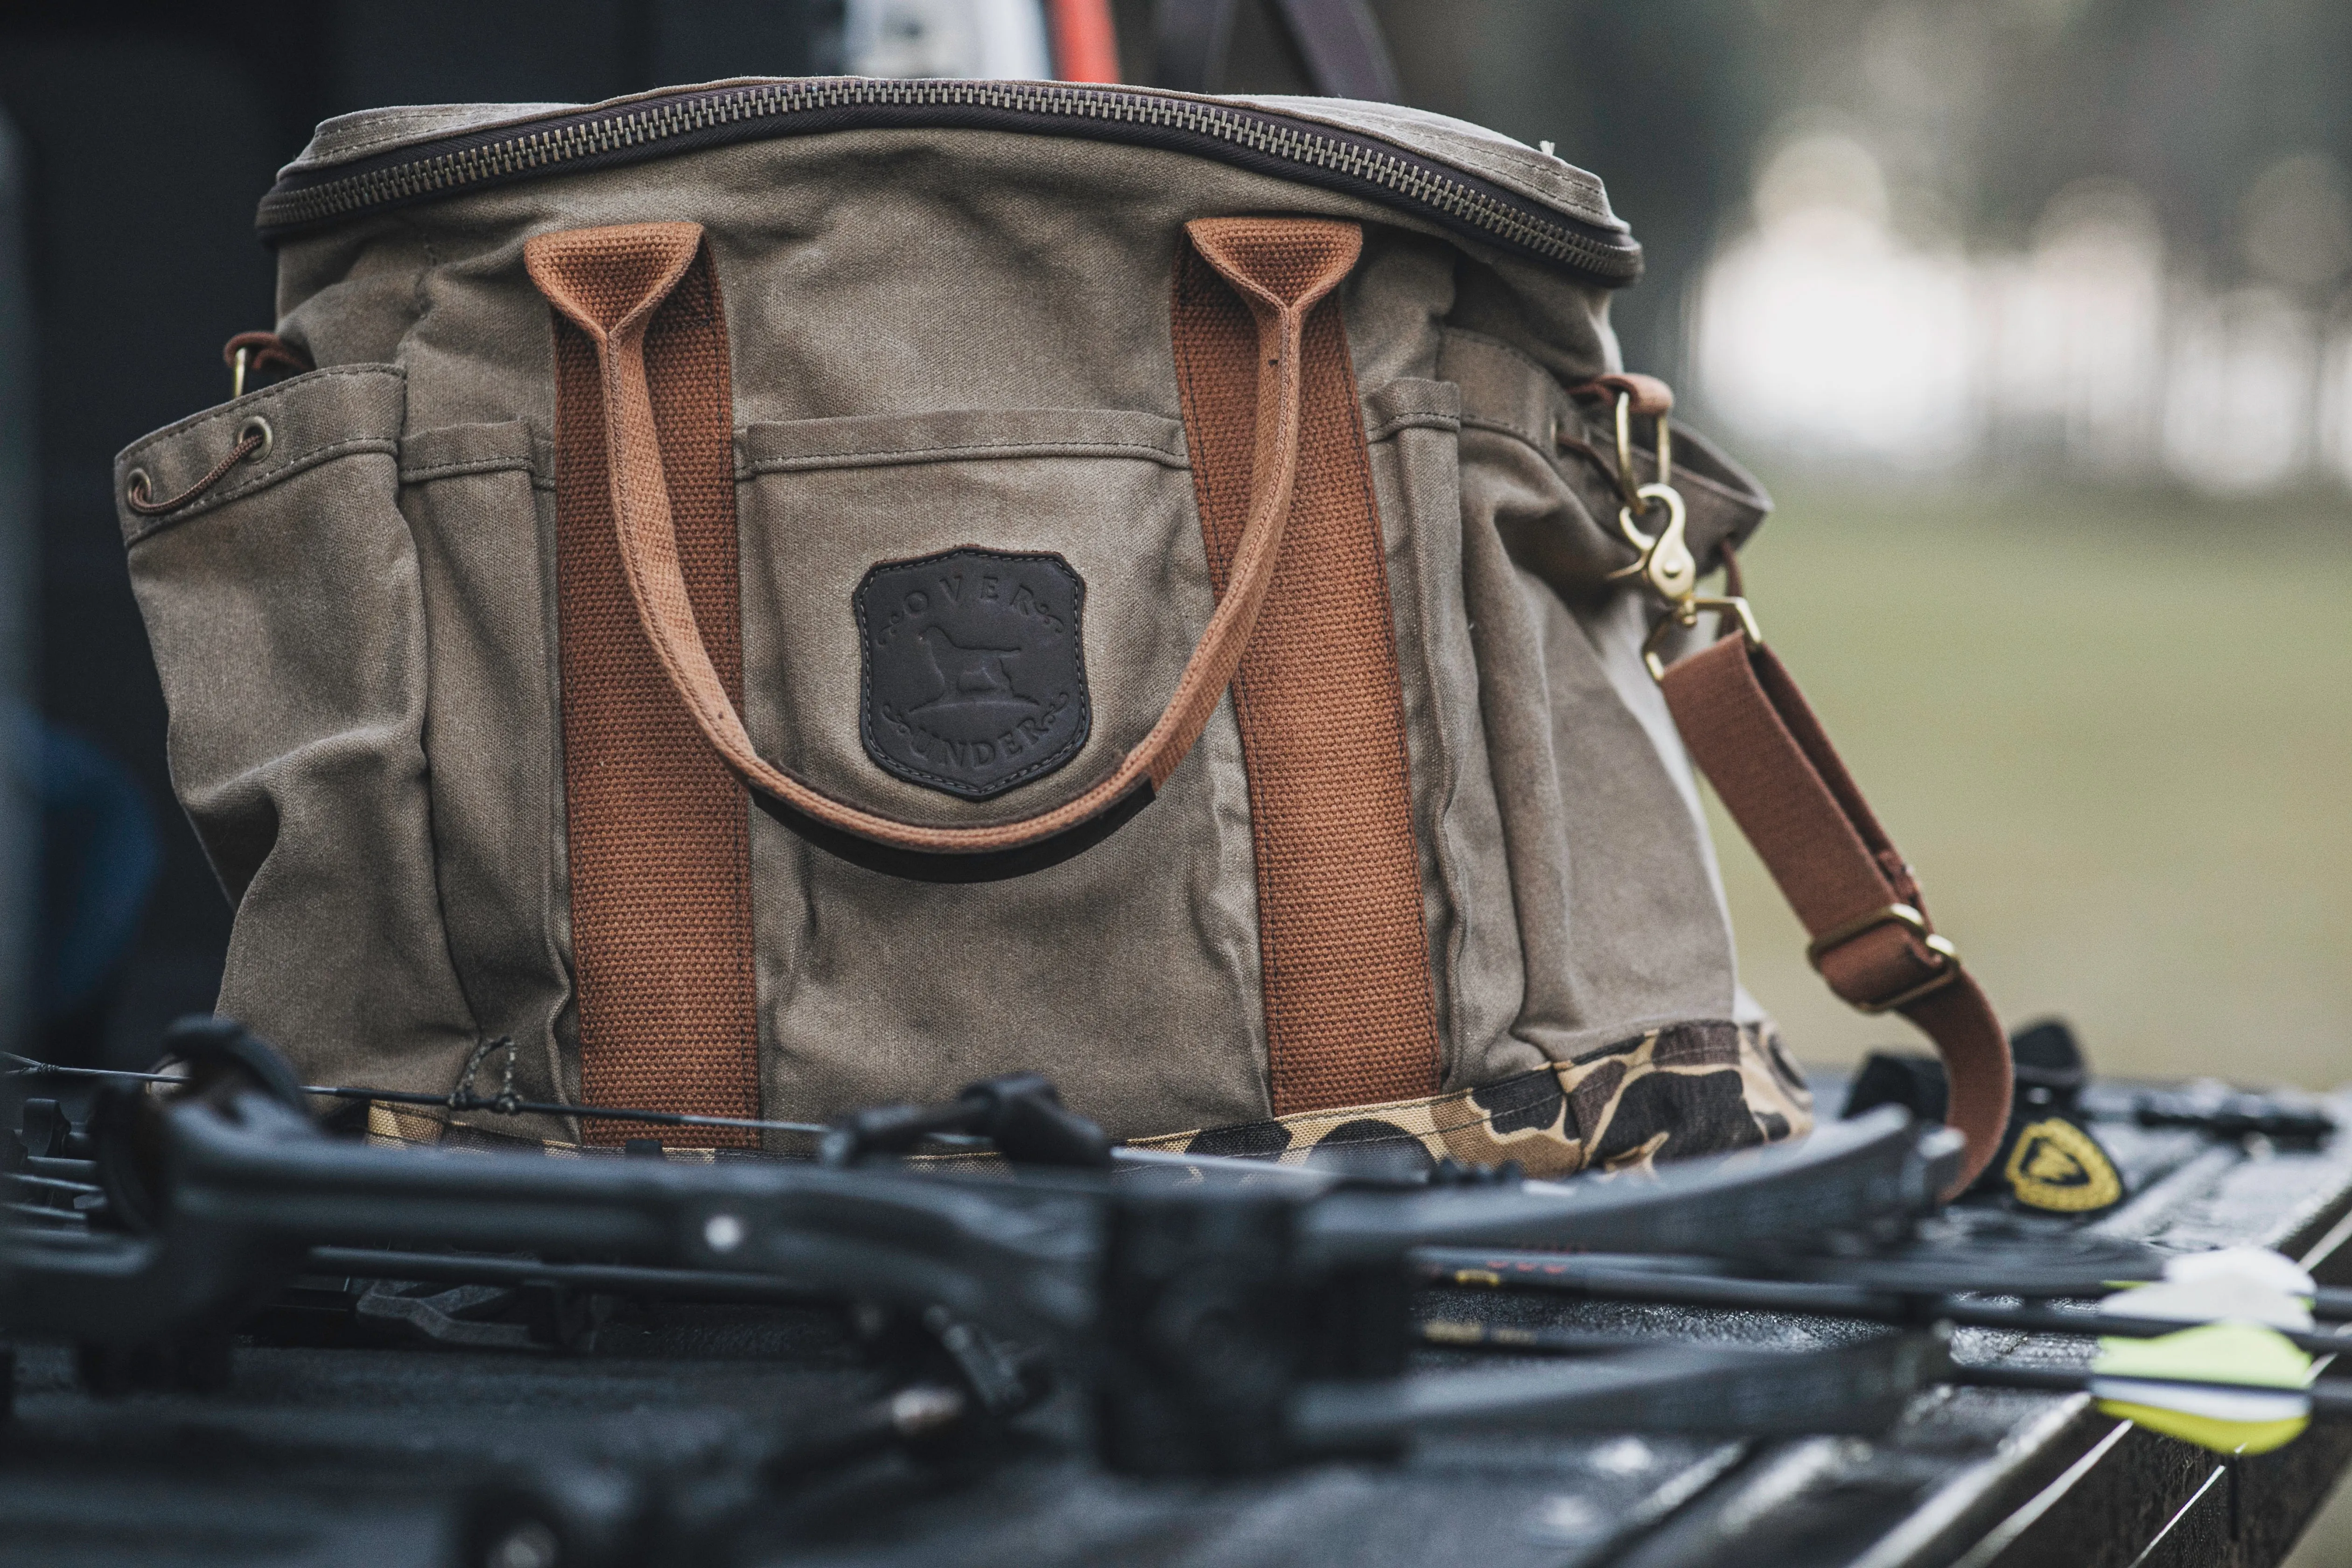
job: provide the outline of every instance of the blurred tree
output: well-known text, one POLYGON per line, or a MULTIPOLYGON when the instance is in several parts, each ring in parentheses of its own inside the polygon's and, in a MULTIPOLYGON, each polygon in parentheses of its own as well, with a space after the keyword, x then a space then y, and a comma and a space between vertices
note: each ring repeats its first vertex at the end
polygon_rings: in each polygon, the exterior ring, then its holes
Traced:
POLYGON ((1685 376, 1685 313, 1691 289, 1714 247, 1724 216, 1744 196, 1752 153, 1774 106, 1773 81, 1758 68, 1766 51, 1756 6, 1748 0, 1653 0, 1631 5, 1599 0, 1482 0, 1466 100, 1472 117, 1526 142, 1552 141, 1559 156, 1602 177, 1614 210, 1632 224, 1648 258, 1643 282, 1619 297, 1612 310, 1629 365, 1679 380, 1685 376))

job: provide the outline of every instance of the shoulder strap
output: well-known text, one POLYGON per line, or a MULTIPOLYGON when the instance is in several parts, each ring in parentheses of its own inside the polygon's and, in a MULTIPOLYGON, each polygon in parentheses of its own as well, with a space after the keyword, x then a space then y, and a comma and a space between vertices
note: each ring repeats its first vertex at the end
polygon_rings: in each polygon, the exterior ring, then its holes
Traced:
POLYGON ((1991 1163, 2005 1136, 2014 1079, 2010 1046, 1997 1016, 1950 942, 1933 931, 1914 872, 1881 826, 1786 668, 1766 646, 1740 588, 1737 560, 1727 538, 1714 548, 1727 578, 1725 597, 1698 596, 1696 580, 1709 567, 1687 545, 1685 503, 1672 483, 1671 388, 1649 376, 1608 375, 1570 391, 1613 395, 1620 531, 1639 558, 1612 576, 1640 581, 1668 605, 1643 653, 1686 746, 1811 935, 1808 957, 1836 995, 1866 1013, 1898 1012, 1930 1037, 1944 1059, 1949 1089, 1946 1121, 1966 1140, 1962 1173, 1944 1196, 1957 1196, 1991 1163), (1715 610, 1728 635, 1667 667, 1658 652, 1675 630, 1695 627, 1701 610, 1715 610), (1651 484, 1640 484, 1631 430, 1636 413, 1655 419, 1651 484))
POLYGON ((1898 1012, 1930 1037, 1944 1059, 1950 1086, 1948 1120, 1968 1142, 1964 1169, 1950 1193, 1963 1190, 1991 1161, 2008 1124, 2012 1080, 2010 1047, 1994 1009, 1949 942, 1932 930, 1914 872, 1892 844, 1784 666, 1762 643, 1742 600, 1687 600, 1670 622, 1706 606, 1737 611, 1736 632, 1666 668, 1653 666, 1685 744, 1812 937, 1807 954, 1835 994, 1866 1013, 1898 1012))
POLYGON ((1397 75, 1378 25, 1362 0, 1276 0, 1286 27, 1305 59, 1318 94, 1376 101, 1395 101, 1401 94, 1397 75))
MULTIPOLYGON (((1395 68, 1378 26, 1362 0, 1271 0, 1272 6, 1300 54, 1314 91, 1318 95, 1382 101, 1396 101, 1400 89, 1395 68)), ((1242 0, 1160 0, 1154 22, 1154 85, 1187 91, 1222 91, 1236 14, 1242 0)))

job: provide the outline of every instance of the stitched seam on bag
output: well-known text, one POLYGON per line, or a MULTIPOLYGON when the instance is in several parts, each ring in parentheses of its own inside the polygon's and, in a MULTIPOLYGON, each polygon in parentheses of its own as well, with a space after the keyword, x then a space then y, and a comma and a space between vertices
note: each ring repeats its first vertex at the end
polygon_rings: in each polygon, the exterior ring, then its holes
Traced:
POLYGON ((1459 428, 1465 430, 1482 430, 1512 437, 1528 447, 1555 468, 1559 468, 1556 454, 1545 451, 1546 444, 1535 435, 1515 425, 1499 419, 1465 413, 1459 419, 1459 428))
POLYGON ((1467 328, 1448 326, 1441 329, 1439 360, 1443 363, 1444 342, 1451 341, 1459 341, 1497 353, 1514 361, 1544 383, 1556 388, 1560 384, 1553 374, 1538 361, 1510 342, 1467 328))
MULTIPOLYGON (((1426 537, 1402 449, 1395 453, 1398 499, 1407 516, 1403 557, 1412 576, 1410 593, 1418 634, 1412 640, 1429 721, 1420 728, 1442 798, 1431 801, 1424 815, 1418 795, 1412 801, 1417 856, 1424 857, 1451 925, 1441 954, 1431 953, 1433 1016, 1442 1010, 1446 1026, 1438 1033, 1436 1070, 1441 1087, 1468 1046, 1463 1026, 1466 1008, 1460 984, 1460 960, 1466 944, 1466 900, 1463 869, 1448 847, 1444 828, 1447 815, 1459 797, 1462 764, 1439 710, 1441 690, 1432 633, 1439 614, 1434 585, 1420 545, 1426 537), (1444 1008, 1435 1007, 1439 986, 1444 990, 1444 1008)), ((1399 378, 1360 402, 1357 421, 1367 449, 1407 428, 1429 428, 1459 435, 1458 386, 1452 383, 1399 378), (1376 430, 1365 427, 1364 410, 1372 404, 1434 394, 1454 408, 1407 407, 1387 417, 1376 430)), ((1412 771, 1414 727, 1406 723, 1403 736, 1408 773, 1412 771)), ((1384 564, 1390 560, 1384 518, 1375 505, 1384 564)), ((1389 576, 1392 616, 1400 609, 1393 575, 1389 576)), ((1457 442, 1451 481, 1458 493, 1460 476, 1457 442)), ((1405 639, 1394 637, 1401 677, 1405 639)), ((1429 946, 1429 914, 1423 910, 1423 941, 1429 946)))
POLYGON ((1149 460, 1177 469, 1190 469, 1189 457, 1145 443, 1026 443, 1006 442, 761 458, 748 459, 739 471, 742 478, 768 473, 841 468, 889 466, 961 460, 992 460, 1035 457, 1120 458, 1149 460))
MULTIPOLYGON (((1462 796, 1465 763, 1441 711, 1443 688, 1433 630, 1442 613, 1436 583, 1444 574, 1429 571, 1423 545, 1433 531, 1423 527, 1406 470, 1407 456, 1401 447, 1394 451, 1397 490, 1408 520, 1408 559, 1419 626, 1415 640, 1427 721, 1423 727, 1443 797, 1431 801, 1420 846, 1428 858, 1451 923, 1441 963, 1432 960, 1432 983, 1444 984, 1445 1027, 1439 1041, 1438 1066, 1440 1086, 1459 1064, 1469 1045, 1461 967, 1467 942, 1470 907, 1466 867, 1454 852, 1447 830, 1449 814, 1462 796)), ((1458 541, 1460 468, 1458 439, 1452 446, 1451 483, 1456 500, 1454 533, 1458 541)), ((1448 416, 1434 427, 1458 436, 1458 416, 1448 416)), ((1468 609, 1466 595, 1455 601, 1467 633, 1468 609)), ((1388 423, 1401 430, 1407 416, 1400 416, 1388 423)), ((1408 724, 1406 735, 1409 760, 1412 731, 1408 724)), ((1459 567, 1454 574, 1457 594, 1461 593, 1459 567)), ((1474 691, 1470 710, 1478 711, 1474 691)))
POLYGON ((219 489, 180 510, 160 518, 142 521, 141 526, 124 531, 125 549, 137 545, 155 534, 194 519, 326 462, 345 457, 375 453, 395 455, 396 442, 385 437, 359 437, 310 449, 238 485, 219 489))
MULTIPOLYGON (((405 372, 399 366, 383 364, 329 366, 291 377, 227 405, 203 411, 155 432, 123 452, 121 461, 127 466, 141 466, 143 456, 176 438, 216 424, 239 424, 253 414, 288 400, 292 391, 335 378, 394 379, 404 383, 405 372)), ((392 438, 396 432, 386 430, 384 438, 392 438)))
MULTIPOLYGON (((1768 513, 1750 497, 1690 468, 1677 464, 1673 478, 1674 486, 1686 494, 1694 489, 1738 511, 1753 514, 1759 520, 1768 513)), ((1580 472, 1600 474, 1604 483, 1614 489, 1614 461, 1591 461, 1571 468, 1564 459, 1574 448, 1562 445, 1560 437, 1554 436, 1555 451, 1547 458, 1571 485, 1577 481, 1569 476, 1580 472)), ((1579 442, 1580 447, 1597 454, 1601 448, 1595 442, 1579 442)), ((1578 416, 1578 425, 1588 433, 1594 433, 1594 426, 1578 416)), ((1601 435, 1601 439, 1613 446, 1613 430, 1601 435)))
POLYGON ((1642 1031, 1629 1037, 1589 1048, 1581 1054, 1554 1059, 1558 1065, 1580 1066, 1613 1056, 1623 1055, 1637 1049, 1650 1037, 1671 1030, 1727 1027, 1738 1030, 1753 1030, 1763 1026, 1758 1024, 1742 1024, 1727 1018, 1700 1018, 1675 1017, 1655 1019, 1639 1026, 1642 1031))
POLYGON ((1452 433, 1458 432, 1465 421, 1460 416, 1415 411, 1392 416, 1367 431, 1367 444, 1378 444, 1407 429, 1430 429, 1452 433))
MULTIPOLYGON (((1564 452, 1546 449, 1546 444, 1521 428, 1501 421, 1465 414, 1460 422, 1462 427, 1502 435, 1516 439, 1552 468, 1572 489, 1577 488, 1579 474, 1598 474, 1606 483, 1611 477, 1604 471, 1583 463, 1572 467, 1563 460, 1564 452)), ((1740 512, 1762 515, 1754 501, 1701 473, 1678 468, 1673 479, 1677 489, 1695 489, 1740 512)), ((1613 499, 1613 488, 1607 492, 1613 499)))
POLYGON ((412 467, 404 467, 398 471, 402 483, 423 482, 440 478, 518 469, 529 470, 533 467, 529 457, 520 455, 503 455, 468 459, 454 459, 445 462, 412 467))

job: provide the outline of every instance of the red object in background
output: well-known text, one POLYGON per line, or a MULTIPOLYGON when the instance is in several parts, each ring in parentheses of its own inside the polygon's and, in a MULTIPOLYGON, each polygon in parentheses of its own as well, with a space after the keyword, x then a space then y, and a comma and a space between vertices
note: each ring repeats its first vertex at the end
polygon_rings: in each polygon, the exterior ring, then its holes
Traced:
POLYGON ((1076 82, 1118 83, 1120 79, 1110 0, 1046 0, 1053 57, 1057 79, 1076 82))

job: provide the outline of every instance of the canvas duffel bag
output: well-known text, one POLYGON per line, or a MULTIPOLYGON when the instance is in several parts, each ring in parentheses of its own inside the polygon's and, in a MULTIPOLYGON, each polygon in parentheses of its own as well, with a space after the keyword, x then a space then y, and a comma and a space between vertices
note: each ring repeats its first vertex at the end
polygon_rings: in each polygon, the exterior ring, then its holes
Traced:
MULTIPOLYGON (((1035 1069, 1118 1137, 1249 1153, 1360 1143, 1555 1172, 1757 1143, 1809 1125, 1803 1085, 1743 991, 1683 734, 1791 897, 1839 993, 1906 1012, 1943 1046, 1978 1163, 2006 1119, 2006 1048, 1984 999, 1919 911, 1916 888, 1733 597, 1695 595, 1769 505, 1745 472, 1664 417, 1670 394, 1618 370, 1605 305, 1640 258, 1595 178, 1462 122, 1381 105, 1035 84, 824 79, 724 82, 595 105, 399 108, 329 121, 260 206, 280 273, 277 328, 236 341, 236 362, 302 371, 136 443, 116 474, 130 566, 165 687, 175 787, 237 912, 219 1006, 283 1045, 313 1079, 445 1095, 498 1043, 523 1099, 811 1121, 863 1102, 943 1097, 984 1074, 1035 1069)), ((533 1136, 611 1142, 644 1127, 542 1116, 533 1136)), ((748 1147, 756 1128, 668 1139, 748 1147)))

